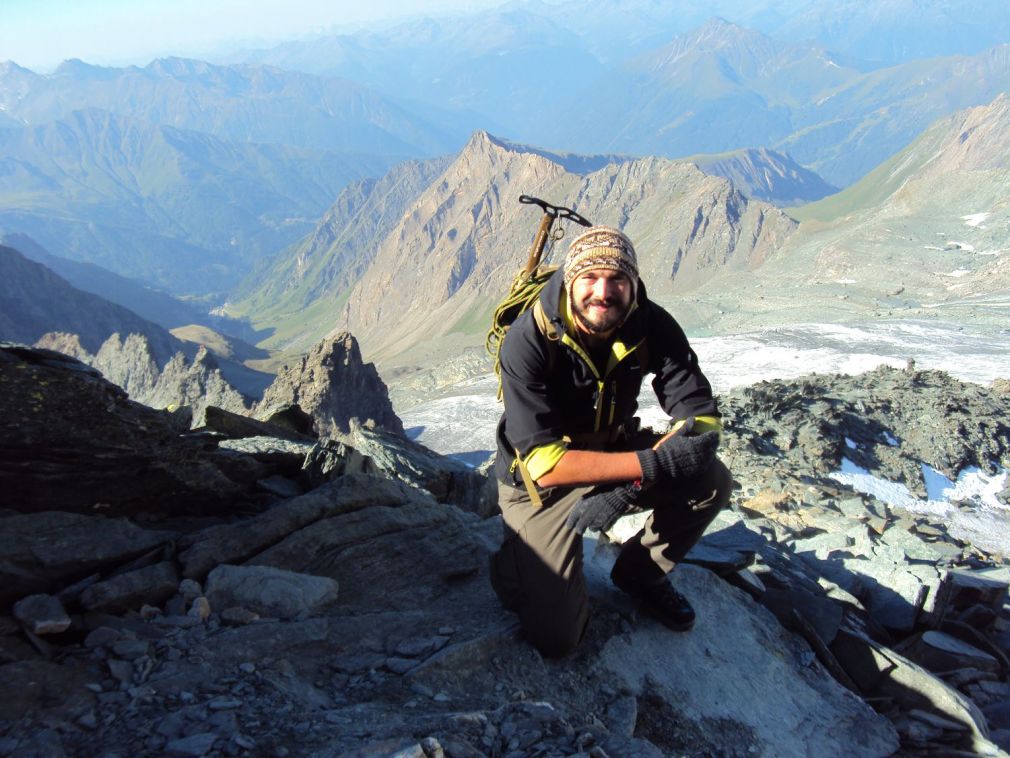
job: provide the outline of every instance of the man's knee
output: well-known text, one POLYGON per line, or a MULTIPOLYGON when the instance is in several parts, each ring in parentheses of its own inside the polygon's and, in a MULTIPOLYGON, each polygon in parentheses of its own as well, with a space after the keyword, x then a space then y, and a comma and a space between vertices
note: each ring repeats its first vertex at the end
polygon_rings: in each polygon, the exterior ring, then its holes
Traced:
POLYGON ((584 607, 573 613, 559 613, 556 609, 548 615, 533 612, 532 609, 524 609, 519 615, 524 637, 545 657, 561 657, 571 652, 577 647, 583 636, 588 620, 588 608, 584 607))
POLYGON ((720 510, 729 504, 732 494, 734 483, 731 473, 726 465, 716 458, 707 473, 712 491, 712 500, 714 505, 720 510))

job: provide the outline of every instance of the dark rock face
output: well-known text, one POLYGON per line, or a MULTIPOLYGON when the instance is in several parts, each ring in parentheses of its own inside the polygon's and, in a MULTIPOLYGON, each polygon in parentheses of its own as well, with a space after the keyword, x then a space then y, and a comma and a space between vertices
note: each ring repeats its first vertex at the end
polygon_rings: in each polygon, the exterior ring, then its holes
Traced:
POLYGON ((296 405, 313 418, 316 433, 320 436, 337 436, 348 433, 354 425, 377 426, 402 435, 403 428, 390 403, 387 390, 373 364, 363 364, 357 341, 347 331, 320 342, 294 366, 283 368, 256 407, 255 414, 258 418, 268 418, 280 409, 296 405))
POLYGON ((57 509, 85 513, 193 513, 233 507, 249 493, 249 483, 234 480, 225 472, 235 468, 235 458, 206 449, 206 443, 195 437, 181 437, 171 416, 131 401, 123 390, 105 380, 97 371, 63 354, 2 344, 0 348, 0 485, 6 507, 21 512, 57 509))
POLYGON ((920 463, 926 463, 953 480, 960 471, 973 466, 992 474, 997 464, 1010 462, 1010 396, 998 389, 963 383, 942 372, 882 368, 856 376, 813 376, 791 381, 764 382, 732 392, 720 400, 727 425, 726 443, 720 451, 734 471, 751 466, 755 452, 760 463, 786 475, 802 473, 822 475, 839 469, 843 457, 883 478, 905 484, 913 495, 925 498, 925 486, 920 463))

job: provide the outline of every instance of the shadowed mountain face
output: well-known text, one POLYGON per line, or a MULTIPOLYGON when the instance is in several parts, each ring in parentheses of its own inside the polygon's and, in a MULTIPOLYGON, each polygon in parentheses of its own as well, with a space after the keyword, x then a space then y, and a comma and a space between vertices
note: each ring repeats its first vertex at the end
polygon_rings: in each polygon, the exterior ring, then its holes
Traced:
POLYGON ((94 354, 112 333, 146 335, 155 359, 165 362, 176 352, 183 349, 183 344, 159 326, 143 319, 127 309, 109 302, 98 296, 78 290, 44 266, 28 259, 12 248, 0 246, 0 339, 31 344, 45 333, 58 331, 78 334, 80 345, 94 354))
POLYGON ((202 345, 180 340, 164 329, 123 307, 94 294, 78 290, 43 265, 27 259, 14 249, 0 246, 0 340, 32 344, 42 340, 46 346, 73 356, 99 369, 107 378, 127 391, 133 399, 157 407, 211 402, 226 408, 240 410, 245 407, 245 397, 258 397, 269 382, 270 376, 223 358, 219 364, 202 345))
POLYGON ((770 202, 779 206, 801 205, 836 193, 839 189, 827 183, 816 174, 804 168, 787 156, 763 148, 742 150, 727 154, 704 156, 694 159, 695 164, 706 173, 726 178, 738 189, 749 197, 770 202))

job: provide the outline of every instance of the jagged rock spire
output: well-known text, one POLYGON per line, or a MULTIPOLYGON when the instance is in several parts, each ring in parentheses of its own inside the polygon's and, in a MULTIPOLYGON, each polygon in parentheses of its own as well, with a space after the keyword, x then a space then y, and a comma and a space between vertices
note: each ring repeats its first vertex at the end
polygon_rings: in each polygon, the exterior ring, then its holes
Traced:
POLYGON ((342 331, 321 341, 294 366, 285 366, 265 393, 256 410, 257 417, 266 418, 276 410, 291 405, 297 405, 314 419, 316 432, 321 436, 337 436, 349 432, 354 424, 379 427, 402 434, 403 426, 393 410, 386 387, 372 363, 363 363, 357 341, 349 332, 342 331))

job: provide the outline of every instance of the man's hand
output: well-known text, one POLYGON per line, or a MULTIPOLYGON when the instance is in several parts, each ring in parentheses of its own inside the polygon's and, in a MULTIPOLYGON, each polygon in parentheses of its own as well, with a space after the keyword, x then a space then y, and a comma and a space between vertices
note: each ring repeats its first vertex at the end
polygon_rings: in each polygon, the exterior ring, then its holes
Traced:
POLYGON ((643 473, 643 484, 661 479, 692 478, 702 473, 712 464, 719 441, 718 432, 712 431, 696 436, 667 435, 652 449, 636 451, 643 473))
POLYGON ((634 508, 637 501, 637 490, 626 484, 604 489, 598 489, 580 498, 573 508, 566 521, 567 526, 581 534, 587 529, 591 529, 602 532, 610 528, 618 517, 634 508))

